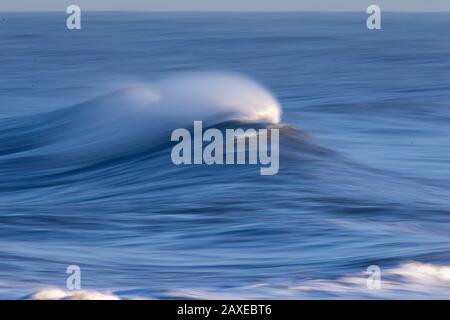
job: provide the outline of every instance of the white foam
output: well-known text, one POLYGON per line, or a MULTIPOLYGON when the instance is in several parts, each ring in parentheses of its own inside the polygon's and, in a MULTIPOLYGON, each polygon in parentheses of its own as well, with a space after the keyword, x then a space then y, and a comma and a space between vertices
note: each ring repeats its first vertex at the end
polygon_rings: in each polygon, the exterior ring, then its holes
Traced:
POLYGON ((446 299, 450 298, 450 266, 441 266, 416 262, 412 262, 403 264, 396 268, 386 269, 381 268, 381 289, 371 289, 367 288, 367 281, 368 275, 364 272, 354 275, 343 276, 335 280, 314 280, 306 281, 300 284, 288 287, 291 290, 305 292, 323 292, 339 298, 370 298, 403 299, 446 299))
POLYGON ((84 290, 68 291, 57 288, 45 288, 33 294, 32 297, 33 300, 121 300, 118 296, 114 295, 109 292, 101 292, 84 290))
POLYGON ((405 264, 398 268, 391 270, 391 274, 396 275, 402 276, 408 278, 412 280, 430 284, 435 283, 445 284, 446 283, 450 285, 450 266, 439 266, 431 264, 427 264, 415 262, 411 263, 405 264))
POLYGON ((283 283, 279 282, 271 283, 258 283, 254 285, 222 289, 219 291, 206 288, 197 288, 169 290, 169 296, 192 299, 265 299, 269 298, 278 299, 307 299, 311 298, 346 299, 450 299, 450 266, 441 266, 416 262, 411 262, 389 269, 381 269, 381 289, 368 289, 367 284, 368 273, 363 272, 352 275, 346 275, 333 279, 309 279, 302 281, 283 283))
MULTIPOLYGON (((176 288, 165 290, 165 294, 170 298, 207 299, 296 299, 321 298, 344 299, 450 299, 450 266, 442 266, 417 262, 403 264, 395 268, 385 269, 381 268, 381 289, 368 289, 367 284, 367 279, 369 275, 365 272, 339 277, 335 279, 314 279, 280 282, 267 282, 238 287, 216 288, 176 288)), ((67 291, 56 288, 47 288, 39 291, 32 295, 33 300, 117 300, 122 298, 110 292, 89 291, 85 290, 75 291, 67 291)))

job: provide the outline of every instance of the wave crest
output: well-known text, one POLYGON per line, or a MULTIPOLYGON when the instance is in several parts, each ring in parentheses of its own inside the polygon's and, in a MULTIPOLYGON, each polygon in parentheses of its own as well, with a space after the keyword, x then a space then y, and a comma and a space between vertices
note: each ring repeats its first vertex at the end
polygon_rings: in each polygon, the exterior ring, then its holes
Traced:
POLYGON ((124 157, 170 142, 170 132, 177 128, 190 128, 195 120, 202 120, 206 126, 219 125, 228 121, 271 123, 279 123, 281 115, 281 109, 279 104, 269 91, 256 82, 239 74, 203 72, 177 75, 148 85, 121 90, 86 102, 78 105, 48 113, 20 118, 3 120, 2 127, 6 129, 1 132, 4 141, 0 144, 0 160, 6 169, 12 165, 15 170, 18 164, 26 168, 32 165, 33 169, 44 169, 53 168, 59 164, 74 168, 117 157, 124 157))

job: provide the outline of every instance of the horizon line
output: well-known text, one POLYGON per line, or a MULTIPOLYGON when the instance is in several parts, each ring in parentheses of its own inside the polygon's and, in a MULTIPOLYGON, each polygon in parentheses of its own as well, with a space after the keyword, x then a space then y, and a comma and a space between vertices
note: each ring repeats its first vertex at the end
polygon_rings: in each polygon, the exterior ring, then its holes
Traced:
MULTIPOLYGON (((82 9, 83 12, 121 12, 144 13, 357 13, 361 12, 365 13, 365 10, 292 10, 208 10, 204 9, 192 10, 151 10, 129 9, 82 9)), ((65 9, 61 10, 10 10, 4 11, 0 10, 0 14, 3 13, 56 13, 65 12, 65 9)), ((422 10, 421 11, 411 10, 395 10, 382 10, 382 13, 450 13, 450 9, 446 10, 426 11, 422 10)))

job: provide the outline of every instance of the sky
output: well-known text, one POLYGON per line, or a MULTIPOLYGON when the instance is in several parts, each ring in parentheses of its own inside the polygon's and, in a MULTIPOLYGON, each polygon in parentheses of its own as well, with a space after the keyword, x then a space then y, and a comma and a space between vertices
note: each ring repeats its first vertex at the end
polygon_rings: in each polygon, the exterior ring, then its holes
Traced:
POLYGON ((150 11, 364 11, 370 4, 376 4, 380 6, 383 11, 450 11, 450 0, 0 0, 0 11, 65 11, 68 5, 75 4, 81 7, 82 10, 127 10, 150 11))

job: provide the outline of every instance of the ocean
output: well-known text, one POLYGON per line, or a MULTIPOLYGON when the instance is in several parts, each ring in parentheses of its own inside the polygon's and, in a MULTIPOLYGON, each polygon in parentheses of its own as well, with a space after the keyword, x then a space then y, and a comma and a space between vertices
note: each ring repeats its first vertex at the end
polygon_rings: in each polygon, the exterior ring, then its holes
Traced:
POLYGON ((182 13, 82 12, 82 30, 66 30, 66 12, 56 13, 0 13, 0 299, 73 298, 66 285, 68 265, 79 266, 83 298, 98 296, 125 299, 229 299, 386 299, 450 298, 450 13, 382 13, 382 30, 367 30, 365 13, 182 13), (170 132, 177 128, 191 128, 195 120, 207 121, 212 128, 242 127, 279 128, 279 172, 275 175, 263 176, 258 165, 175 165, 171 160, 170 132), (369 265, 380 267, 381 288, 368 287, 369 265))

